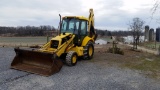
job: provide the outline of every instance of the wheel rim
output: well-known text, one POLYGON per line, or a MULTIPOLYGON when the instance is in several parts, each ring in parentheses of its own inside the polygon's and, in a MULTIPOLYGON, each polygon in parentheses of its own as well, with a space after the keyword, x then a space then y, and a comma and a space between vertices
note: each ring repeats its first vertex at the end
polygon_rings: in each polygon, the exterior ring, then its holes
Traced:
POLYGON ((75 63, 76 63, 77 57, 75 54, 72 58, 72 62, 75 63))
POLYGON ((89 56, 92 56, 93 50, 92 46, 90 46, 89 49, 89 56))

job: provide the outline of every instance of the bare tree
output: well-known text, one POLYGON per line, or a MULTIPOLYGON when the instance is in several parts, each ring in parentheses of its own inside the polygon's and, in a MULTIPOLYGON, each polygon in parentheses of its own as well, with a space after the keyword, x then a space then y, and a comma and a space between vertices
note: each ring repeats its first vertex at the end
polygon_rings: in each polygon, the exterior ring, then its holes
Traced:
POLYGON ((133 40, 133 49, 137 49, 137 46, 139 43, 140 36, 142 35, 143 27, 143 26, 145 22, 139 18, 137 17, 133 18, 133 19, 131 23, 129 23, 129 28, 132 32, 133 40))
MULTIPOLYGON (((154 0, 154 4, 152 8, 151 9, 151 22, 153 18, 156 13, 159 13, 160 9, 160 1, 158 0, 154 0)), ((156 18, 156 22, 159 23, 160 23, 160 18, 156 18)))
POLYGON ((151 10, 152 11, 152 15, 157 11, 160 5, 160 1, 158 0, 154 0, 154 4, 151 10))

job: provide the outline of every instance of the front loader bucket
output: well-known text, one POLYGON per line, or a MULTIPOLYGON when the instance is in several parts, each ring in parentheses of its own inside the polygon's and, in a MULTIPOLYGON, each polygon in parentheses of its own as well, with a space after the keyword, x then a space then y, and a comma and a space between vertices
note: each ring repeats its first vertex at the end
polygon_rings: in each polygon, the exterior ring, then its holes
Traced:
POLYGON ((20 70, 28 72, 42 75, 47 76, 49 76, 57 72, 59 72, 63 65, 62 61, 57 58, 57 60, 55 56, 56 55, 50 54, 52 53, 47 53, 35 51, 29 50, 24 50, 15 48, 16 56, 15 55, 14 59, 11 64, 11 68, 20 70))

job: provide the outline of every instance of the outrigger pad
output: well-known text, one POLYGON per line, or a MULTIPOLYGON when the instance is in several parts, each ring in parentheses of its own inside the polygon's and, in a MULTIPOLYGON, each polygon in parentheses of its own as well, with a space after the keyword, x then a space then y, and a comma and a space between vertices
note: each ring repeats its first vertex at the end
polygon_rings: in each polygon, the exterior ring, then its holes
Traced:
POLYGON ((56 55, 50 53, 42 52, 38 51, 26 50, 15 48, 16 55, 13 60, 11 64, 11 68, 20 70, 32 73, 39 74, 45 76, 49 76, 60 71, 63 65, 63 63, 59 58, 55 57, 56 55))

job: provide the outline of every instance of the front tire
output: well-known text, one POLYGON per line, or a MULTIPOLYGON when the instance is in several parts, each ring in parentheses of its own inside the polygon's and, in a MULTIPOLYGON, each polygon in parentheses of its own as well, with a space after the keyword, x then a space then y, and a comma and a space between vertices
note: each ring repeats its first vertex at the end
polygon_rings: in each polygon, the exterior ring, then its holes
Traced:
POLYGON ((66 64, 69 66, 75 66, 77 62, 77 57, 78 59, 77 53, 74 51, 69 51, 66 56, 66 64))
POLYGON ((84 48, 84 54, 83 58, 89 60, 93 58, 94 50, 94 46, 92 42, 90 40, 84 48))

